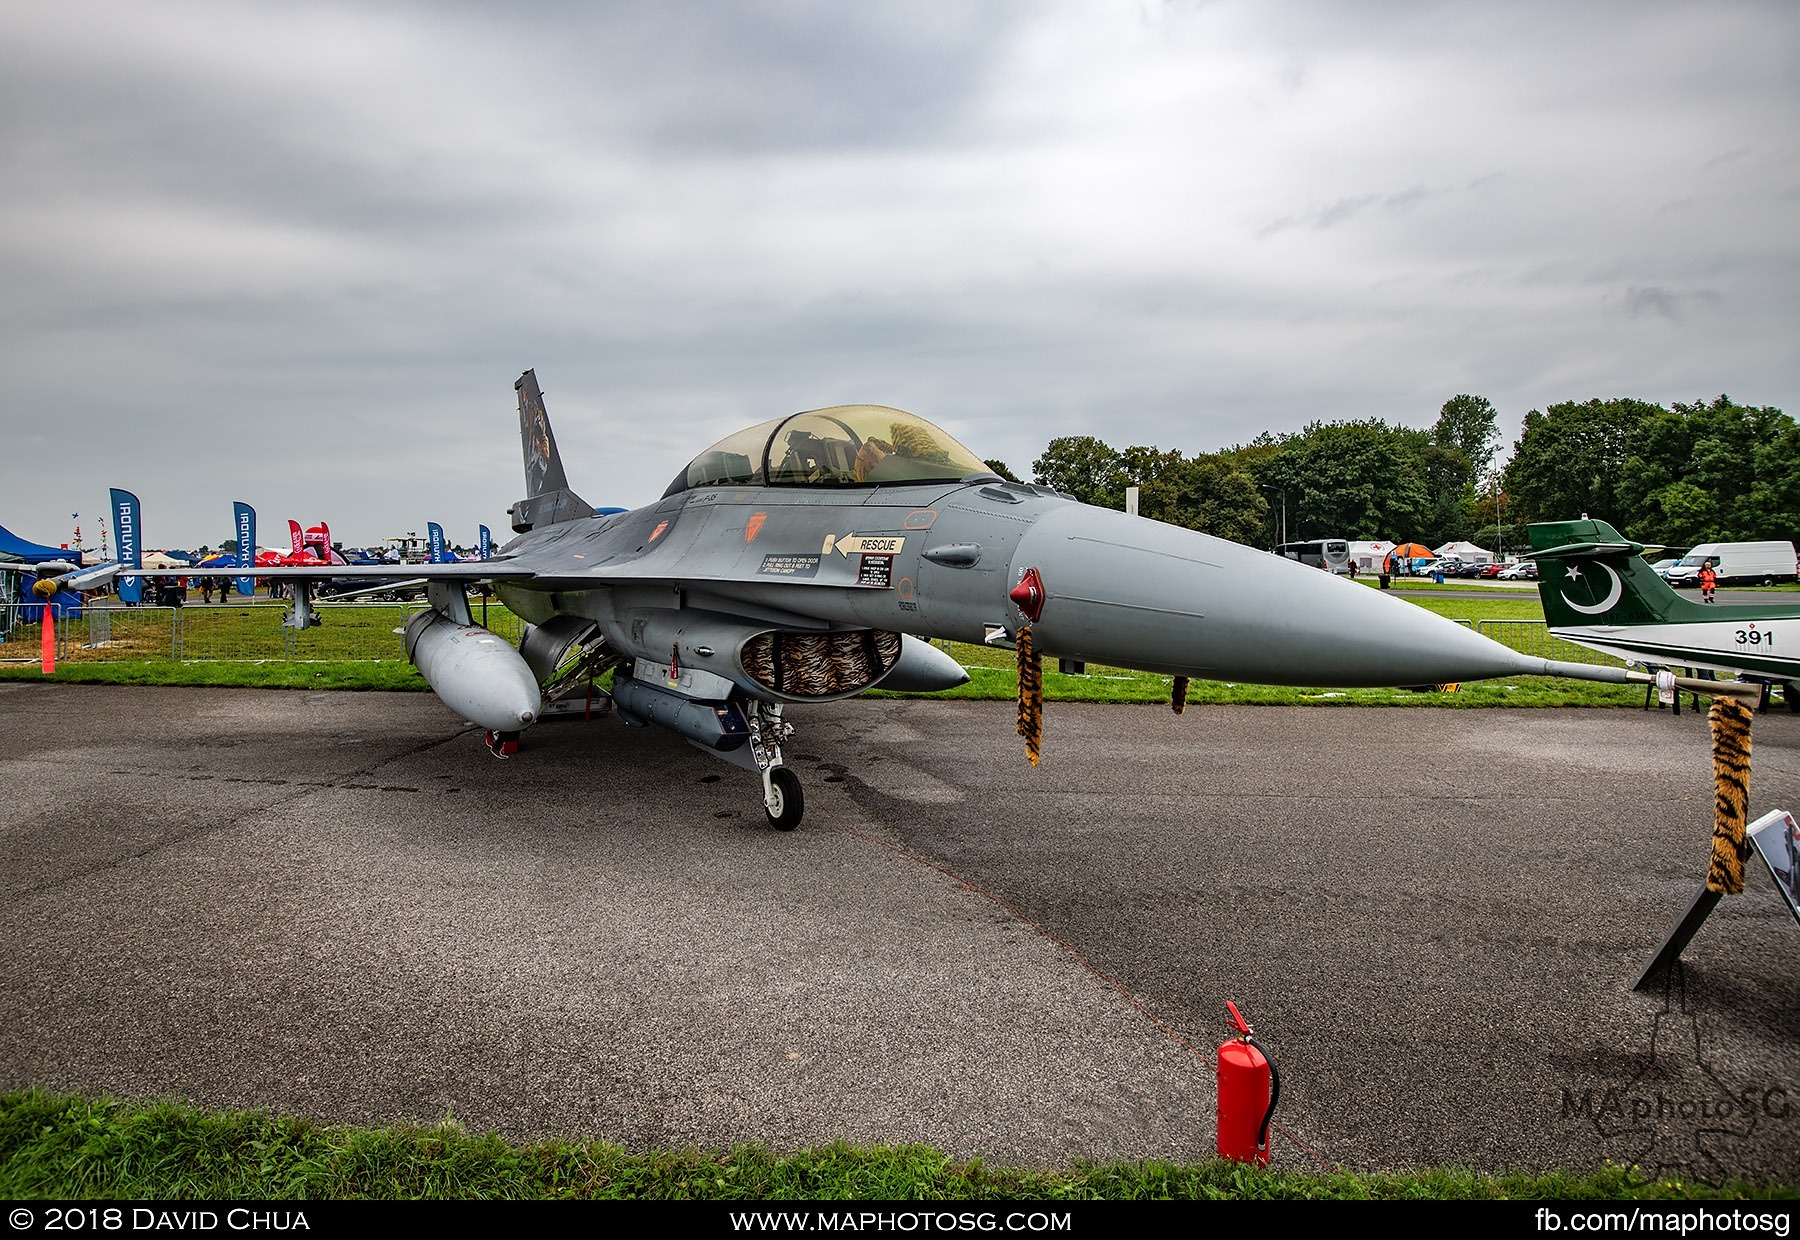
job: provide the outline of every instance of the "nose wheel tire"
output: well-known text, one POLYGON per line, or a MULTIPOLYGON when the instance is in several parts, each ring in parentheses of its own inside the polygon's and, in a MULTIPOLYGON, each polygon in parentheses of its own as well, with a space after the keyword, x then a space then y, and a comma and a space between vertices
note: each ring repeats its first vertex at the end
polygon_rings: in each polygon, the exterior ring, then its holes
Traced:
POLYGON ((770 826, 777 830, 790 831, 796 828, 804 812, 804 799, 800 780, 788 767, 774 767, 769 772, 769 796, 765 802, 765 809, 770 826))

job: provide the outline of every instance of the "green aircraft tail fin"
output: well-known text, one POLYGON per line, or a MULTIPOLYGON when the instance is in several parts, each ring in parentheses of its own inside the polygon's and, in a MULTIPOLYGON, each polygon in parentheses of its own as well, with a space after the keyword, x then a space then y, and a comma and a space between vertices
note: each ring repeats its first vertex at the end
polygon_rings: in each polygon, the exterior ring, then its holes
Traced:
POLYGON ((1710 618, 1709 609, 1680 597, 1642 558, 1643 545, 1624 538, 1605 521, 1585 519, 1528 525, 1533 559, 1540 565, 1539 590, 1548 627, 1648 624, 1710 618))

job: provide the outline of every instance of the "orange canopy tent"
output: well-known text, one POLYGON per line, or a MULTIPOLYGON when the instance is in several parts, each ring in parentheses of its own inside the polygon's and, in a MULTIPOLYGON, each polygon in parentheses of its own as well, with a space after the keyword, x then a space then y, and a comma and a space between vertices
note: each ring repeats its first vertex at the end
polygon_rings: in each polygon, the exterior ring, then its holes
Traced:
POLYGON ((1434 552, 1427 546, 1414 542, 1397 543, 1384 561, 1382 571, 1392 574, 1409 570, 1414 561, 1429 561, 1437 558, 1434 552))

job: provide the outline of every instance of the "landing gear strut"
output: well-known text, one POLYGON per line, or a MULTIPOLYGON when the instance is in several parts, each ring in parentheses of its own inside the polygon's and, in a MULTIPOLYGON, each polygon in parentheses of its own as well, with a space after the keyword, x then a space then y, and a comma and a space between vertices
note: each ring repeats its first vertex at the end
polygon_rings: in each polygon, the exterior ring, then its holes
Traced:
POLYGON ((782 718, 782 704, 752 701, 744 704, 750 729, 749 744, 752 760, 762 777, 764 806, 770 825, 778 830, 791 831, 799 824, 804 811, 804 797, 798 776, 782 764, 782 744, 792 737, 794 728, 782 718))

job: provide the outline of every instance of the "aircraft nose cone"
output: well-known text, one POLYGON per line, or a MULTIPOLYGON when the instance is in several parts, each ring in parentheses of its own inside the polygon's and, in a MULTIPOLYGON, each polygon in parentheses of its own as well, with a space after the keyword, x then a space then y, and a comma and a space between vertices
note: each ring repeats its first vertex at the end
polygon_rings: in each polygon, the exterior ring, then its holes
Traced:
MULTIPOLYGON (((1541 670, 1541 664, 1419 607, 1321 570, 1211 536, 1118 512, 1072 504, 1046 513, 1020 541, 1012 562, 1013 603, 1035 569, 1040 613, 1033 627, 1034 643, 1047 654, 1176 675, 1257 683, 1345 687, 1445 683, 1541 670)), ((1022 605, 1016 623, 1029 618, 1022 605)))

